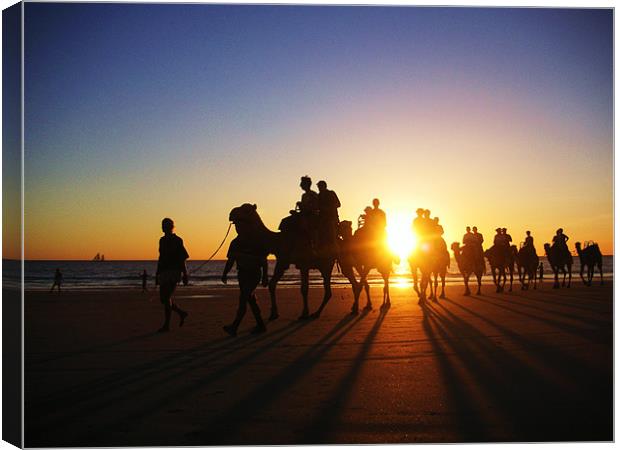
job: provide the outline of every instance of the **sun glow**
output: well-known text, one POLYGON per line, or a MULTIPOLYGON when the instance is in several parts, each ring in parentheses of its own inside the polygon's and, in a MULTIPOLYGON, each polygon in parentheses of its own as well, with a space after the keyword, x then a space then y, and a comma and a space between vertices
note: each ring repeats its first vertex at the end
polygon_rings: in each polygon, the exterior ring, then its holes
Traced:
POLYGON ((387 233, 387 242, 391 251, 400 257, 400 265, 406 265, 409 255, 415 246, 416 240, 411 228, 412 218, 405 214, 391 213, 388 214, 387 233))

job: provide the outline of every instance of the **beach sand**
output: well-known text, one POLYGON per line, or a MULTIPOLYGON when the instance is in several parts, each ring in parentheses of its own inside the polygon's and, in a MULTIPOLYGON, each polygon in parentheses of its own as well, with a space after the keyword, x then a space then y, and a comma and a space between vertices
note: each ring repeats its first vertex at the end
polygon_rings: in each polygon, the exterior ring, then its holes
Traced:
MULTIPOLYGON (((298 322, 301 304, 298 288, 279 289, 280 320, 268 323, 268 333, 256 336, 247 333, 255 325, 249 311, 236 338, 227 337, 220 328, 232 320, 237 306, 237 289, 178 288, 177 303, 191 314, 181 329, 175 316, 170 334, 153 333, 161 326, 162 309, 155 291, 143 294, 139 290, 69 291, 61 293, 26 292, 25 321, 25 446, 77 446, 357 443, 611 440, 613 396, 612 361, 612 285, 585 287, 579 280, 569 289, 553 290, 548 283, 540 290, 496 294, 492 286, 483 286, 483 296, 463 297, 463 285, 449 286, 446 298, 421 309, 410 288, 392 288, 392 308, 380 311, 381 288, 372 288, 375 310, 351 317, 351 288, 335 287, 333 299, 319 320, 298 322)), ((268 292, 261 288, 258 294, 264 317, 268 315, 268 292)), ((310 289, 311 310, 319 305, 322 289, 310 289)))

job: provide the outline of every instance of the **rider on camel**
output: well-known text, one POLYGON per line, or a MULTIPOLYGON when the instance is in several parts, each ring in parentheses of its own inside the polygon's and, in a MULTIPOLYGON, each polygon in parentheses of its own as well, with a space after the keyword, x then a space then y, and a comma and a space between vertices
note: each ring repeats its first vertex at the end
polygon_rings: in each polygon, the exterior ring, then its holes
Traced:
POLYGON ((325 181, 321 180, 316 184, 319 190, 318 197, 318 224, 320 233, 319 238, 325 243, 334 247, 337 243, 339 218, 338 213, 338 209, 341 205, 337 195, 334 191, 327 189, 327 185, 325 181))
POLYGON ((482 244, 483 244, 484 240, 483 236, 482 234, 478 232, 477 226, 473 226, 473 235, 475 240, 474 243, 477 252, 476 254, 478 261, 484 264, 484 252, 482 244))
POLYGON ((562 249, 562 251, 569 255, 570 255, 570 251, 566 243, 569 239, 569 237, 564 234, 562 228, 560 228, 556 231, 556 235, 552 238, 553 245, 558 247, 558 248, 562 249))
POLYGON ((310 241, 312 246, 316 248, 318 232, 317 234, 318 221, 319 205, 318 194, 311 189, 312 183, 311 178, 307 176, 301 177, 300 187, 304 192, 302 195, 301 199, 297 204, 301 217, 301 227, 302 231, 310 241))
POLYGON ((462 241, 463 245, 474 245, 475 243, 475 238, 471 230, 470 226, 466 226, 466 232, 463 236, 463 237, 462 241))

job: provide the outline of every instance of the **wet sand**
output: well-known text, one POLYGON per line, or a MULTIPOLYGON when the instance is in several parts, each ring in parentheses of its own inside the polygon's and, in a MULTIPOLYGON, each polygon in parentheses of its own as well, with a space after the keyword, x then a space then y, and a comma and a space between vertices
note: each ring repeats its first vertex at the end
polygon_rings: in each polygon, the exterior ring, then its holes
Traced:
MULTIPOLYGON (((381 289, 373 288, 374 310, 353 317, 349 312, 353 298, 349 287, 334 288, 334 297, 319 320, 297 322, 301 307, 299 290, 293 287, 279 290, 281 318, 268 324, 268 333, 256 336, 247 333, 255 325, 249 310, 236 338, 227 337, 220 328, 232 320, 237 306, 236 289, 178 288, 177 303, 191 314, 181 329, 175 317, 170 334, 154 334, 162 322, 162 309, 155 292, 143 294, 138 290, 77 291, 58 294, 35 292, 26 293, 25 422, 26 447, 64 446, 369 443, 612 440, 613 378, 612 283, 588 288, 577 282, 569 289, 554 290, 546 283, 542 290, 496 294, 492 286, 483 286, 483 296, 464 297, 462 285, 448 287, 446 299, 421 308, 409 288, 392 288, 392 308, 380 310, 381 289)), ((311 310, 318 306, 323 290, 314 287, 310 292, 311 310)), ((268 294, 262 288, 258 294, 264 316, 268 315, 268 294)))

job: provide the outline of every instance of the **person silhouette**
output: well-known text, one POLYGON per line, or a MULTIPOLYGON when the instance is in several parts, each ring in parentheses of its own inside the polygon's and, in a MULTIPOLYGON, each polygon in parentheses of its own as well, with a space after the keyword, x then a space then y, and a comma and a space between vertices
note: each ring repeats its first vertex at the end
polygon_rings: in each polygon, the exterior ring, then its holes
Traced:
POLYGON ((544 270, 543 264, 541 261, 538 268, 539 272, 539 280, 541 281, 543 280, 544 270))
POLYGON ((322 180, 316 184, 319 190, 318 197, 318 214, 319 236, 327 244, 334 247, 337 245, 338 229, 339 218, 338 213, 338 208, 340 208, 341 204, 336 193, 332 190, 327 189, 327 183, 322 180))
POLYGON ((478 232, 478 230, 477 226, 474 226, 472 230, 473 230, 473 233, 472 233, 476 240, 476 242, 482 249, 482 245, 484 241, 483 235, 482 234, 478 232))
POLYGON ((480 264, 484 265, 484 252, 482 244, 483 244, 484 240, 483 236, 482 234, 478 232, 478 230, 477 226, 474 226, 472 230, 473 230, 473 234, 475 247, 477 251, 477 260, 478 264, 480 264))
POLYGON ((381 230, 385 230, 387 223, 386 218, 386 214, 383 210, 379 208, 380 204, 380 199, 376 198, 372 200, 373 207, 372 212, 373 220, 377 229, 381 230))
POLYGON ((505 244, 506 246, 510 246, 512 239, 511 235, 507 233, 507 229, 506 228, 502 228, 501 232, 505 237, 505 244))
POLYGON ((142 292, 148 291, 147 290, 147 279, 148 277, 146 269, 144 269, 142 274, 140 275, 142 282, 142 292))
POLYGON ((476 242, 473 240, 475 239, 470 227, 471 226, 467 226, 466 229, 466 233, 463 235, 462 242, 465 245, 472 245, 476 242))
POLYGON ((316 245, 317 239, 317 233, 319 206, 318 193, 317 193, 311 189, 312 181, 308 175, 301 177, 300 188, 304 191, 300 200, 297 204, 301 217, 301 227, 302 231, 310 242, 313 247, 316 245))
POLYGON ((423 234, 424 228, 424 209, 419 207, 416 211, 416 219, 415 217, 412 223, 412 227, 414 232, 419 239, 421 239, 423 234))
POLYGON ((562 228, 560 228, 556 231, 556 235, 555 235, 552 240, 554 244, 558 244, 559 246, 566 247, 567 249, 567 244, 566 244, 569 239, 569 237, 564 234, 562 228))
POLYGON ((55 286, 59 287, 58 288, 58 293, 62 292, 61 291, 61 287, 63 280, 63 276, 59 268, 57 268, 54 275, 54 279, 53 284, 49 292, 53 292, 55 286))
POLYGON ((364 229, 363 234, 373 227, 372 220, 372 208, 369 206, 365 206, 363 214, 359 214, 358 221, 358 229, 364 229))
POLYGON ((443 235, 444 231, 443 226, 439 224, 439 219, 440 218, 437 217, 433 218, 433 224, 432 231, 433 229, 433 234, 435 237, 439 237, 443 235))
POLYGON ((528 229, 528 231, 526 231, 526 236, 524 242, 524 246, 528 247, 529 248, 534 249, 534 240, 532 236, 531 237, 531 233, 528 229))
POLYGON ((496 228, 496 234, 494 237, 494 245, 499 246, 504 246, 505 244, 505 235, 502 234, 502 229, 500 228, 496 228))
POLYGON ((172 295, 176 288, 177 283, 182 280, 185 286, 188 284, 188 276, 185 262, 189 257, 181 238, 173 233, 174 227, 173 219, 167 218, 162 219, 162 230, 164 234, 159 241, 159 256, 156 274, 156 282, 160 287, 160 300, 164 307, 164 325, 157 331, 161 333, 169 331, 169 327, 171 311, 175 311, 180 316, 180 321, 179 326, 183 326, 185 320, 188 314, 176 305, 172 299, 172 295))
POLYGON ((387 224, 386 215, 384 211, 379 208, 380 204, 380 200, 376 198, 372 200, 373 208, 368 211, 367 215, 369 219, 369 230, 371 231, 371 235, 375 244, 379 244, 385 240, 386 234, 386 228, 387 224))
POLYGON ((238 327, 246 313, 248 303, 256 321, 256 326, 250 333, 255 334, 265 332, 266 328, 257 301, 255 290, 261 280, 263 286, 267 286, 268 282, 268 278, 267 251, 260 248, 256 242, 238 237, 232 240, 227 254, 227 261, 224 268, 221 280, 224 284, 227 284, 227 277, 235 262, 237 266, 237 274, 240 291, 239 300, 239 304, 235 318, 231 324, 223 326, 223 330, 231 336, 236 336, 238 327))

